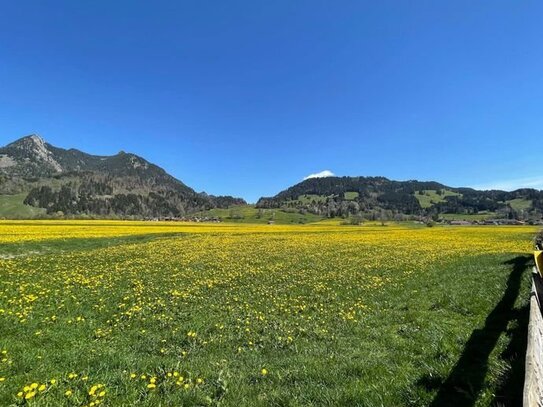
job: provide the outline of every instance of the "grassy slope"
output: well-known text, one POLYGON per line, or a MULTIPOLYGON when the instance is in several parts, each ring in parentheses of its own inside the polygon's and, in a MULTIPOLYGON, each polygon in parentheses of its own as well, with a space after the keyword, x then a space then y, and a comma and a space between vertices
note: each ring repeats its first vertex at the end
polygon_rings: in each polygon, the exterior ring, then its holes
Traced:
POLYGON ((358 192, 352 191, 347 191, 349 192, 345 192, 345 200, 353 200, 357 198, 358 198, 359 194, 358 192))
POLYGON ((9 218, 21 219, 26 218, 32 218, 41 215, 45 214, 45 209, 41 208, 37 208, 24 204, 23 202, 27 194, 18 194, 16 195, 0 195, 0 217, 9 218))
POLYGON ((530 209, 532 205, 532 201, 525 199, 518 198, 511 200, 507 201, 507 202, 513 209, 518 211, 530 209))
POLYGON ((308 204, 314 201, 318 203, 322 203, 326 202, 327 198, 325 195, 307 194, 303 195, 298 196, 298 198, 296 202, 299 202, 303 204, 308 204))
MULTIPOLYGON (((303 204, 308 204, 314 201, 318 203, 325 203, 328 197, 324 195, 306 194, 303 195, 300 195, 296 201, 297 202, 299 202, 303 204)), ((352 200, 356 199, 359 195, 359 193, 354 191, 349 191, 345 192, 345 200, 352 200)))
POLYGON ((416 191, 415 196, 422 208, 427 208, 431 207, 435 203, 445 202, 445 196, 457 196, 462 195, 452 191, 444 189, 442 195, 437 194, 437 190, 430 190, 416 191), (422 195, 418 192, 423 192, 423 195, 422 195))

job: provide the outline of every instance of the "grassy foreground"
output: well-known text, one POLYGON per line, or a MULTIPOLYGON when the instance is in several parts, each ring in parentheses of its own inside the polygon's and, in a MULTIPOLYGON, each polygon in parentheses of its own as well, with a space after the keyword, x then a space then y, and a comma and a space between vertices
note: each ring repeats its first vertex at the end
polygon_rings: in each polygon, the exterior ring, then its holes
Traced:
POLYGON ((203 225, 130 222, 40 222, 2 222, 0 228, 0 405, 70 406, 121 405, 163 406, 200 405, 247 406, 337 406, 464 406, 517 405, 521 390, 528 297, 531 238, 536 230, 529 227, 442 227, 426 228, 314 225, 297 226, 261 225, 203 225))

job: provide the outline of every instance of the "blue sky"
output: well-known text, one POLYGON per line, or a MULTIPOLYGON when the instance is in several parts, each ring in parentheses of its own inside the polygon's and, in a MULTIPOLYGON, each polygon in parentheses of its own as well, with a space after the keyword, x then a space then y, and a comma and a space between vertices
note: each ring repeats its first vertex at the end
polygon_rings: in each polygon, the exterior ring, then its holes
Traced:
POLYGON ((517 1, 290 1, 2 1, 0 23, 0 145, 31 133, 38 133, 50 143, 66 148, 75 147, 94 154, 113 154, 121 150, 134 152, 157 164, 193 188, 215 194, 232 194, 254 201, 261 196, 272 195, 311 174, 327 170, 339 175, 380 175, 395 179, 435 180, 454 186, 500 187, 510 189, 523 186, 543 188, 541 143, 543 139, 543 3, 537 0, 517 1))

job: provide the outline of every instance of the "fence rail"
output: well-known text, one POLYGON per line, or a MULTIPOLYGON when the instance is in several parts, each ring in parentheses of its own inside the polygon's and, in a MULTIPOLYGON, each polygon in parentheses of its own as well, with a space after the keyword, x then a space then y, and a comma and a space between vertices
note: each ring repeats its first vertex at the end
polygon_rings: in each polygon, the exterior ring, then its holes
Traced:
POLYGON ((524 407, 543 407, 543 316, 542 312, 543 288, 543 280, 541 272, 543 271, 543 251, 537 250, 534 254, 536 267, 533 268, 532 288, 530 298, 530 312, 528 330, 528 342, 526 356, 524 392, 523 393, 523 403, 524 407))

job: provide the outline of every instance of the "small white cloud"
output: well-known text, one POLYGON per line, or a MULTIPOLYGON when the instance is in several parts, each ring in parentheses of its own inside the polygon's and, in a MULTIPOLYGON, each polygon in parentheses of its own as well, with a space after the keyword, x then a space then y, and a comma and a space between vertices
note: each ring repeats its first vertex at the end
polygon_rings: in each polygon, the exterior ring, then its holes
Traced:
POLYGON ((325 170, 320 172, 312 174, 311 174, 303 178, 305 180, 313 178, 318 178, 331 177, 336 175, 331 171, 329 170, 325 170))
POLYGON ((472 188, 480 190, 501 190, 510 191, 522 188, 530 188, 543 190, 543 177, 531 177, 527 178, 523 178, 507 180, 498 181, 485 184, 473 185, 472 188))

